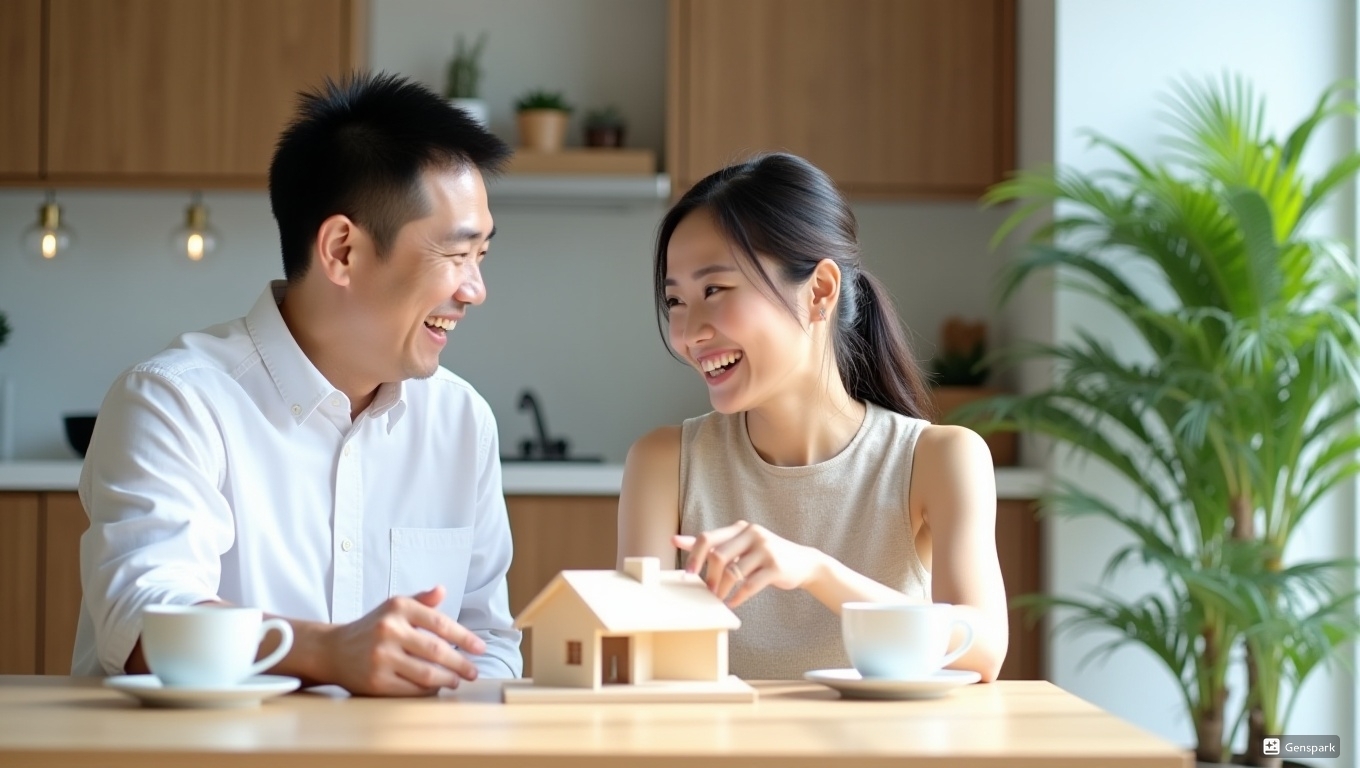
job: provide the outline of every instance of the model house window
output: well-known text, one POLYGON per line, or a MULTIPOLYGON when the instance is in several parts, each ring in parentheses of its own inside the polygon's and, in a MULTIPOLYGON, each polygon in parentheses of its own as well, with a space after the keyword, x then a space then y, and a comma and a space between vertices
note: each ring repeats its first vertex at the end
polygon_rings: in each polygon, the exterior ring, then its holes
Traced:
POLYGON ((581 641, 567 641, 567 665, 581 665, 582 645, 581 641))

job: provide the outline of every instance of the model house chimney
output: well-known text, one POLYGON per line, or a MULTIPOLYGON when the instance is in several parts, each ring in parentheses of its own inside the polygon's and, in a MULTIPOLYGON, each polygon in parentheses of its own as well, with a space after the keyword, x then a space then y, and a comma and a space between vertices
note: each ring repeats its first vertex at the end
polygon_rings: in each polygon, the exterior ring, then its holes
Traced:
POLYGON ((655 557, 626 557, 624 563, 623 572, 627 575, 645 586, 657 584, 659 577, 659 559, 655 557))

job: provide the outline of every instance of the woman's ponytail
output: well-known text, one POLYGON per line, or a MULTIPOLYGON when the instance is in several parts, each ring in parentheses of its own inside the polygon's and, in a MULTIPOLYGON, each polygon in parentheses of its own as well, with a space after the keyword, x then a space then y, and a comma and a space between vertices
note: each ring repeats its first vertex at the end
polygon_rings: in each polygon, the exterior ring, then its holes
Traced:
POLYGON ((896 314, 890 296, 879 280, 862 268, 856 268, 853 275, 844 275, 839 312, 841 333, 837 334, 837 364, 845 387, 855 399, 874 403, 886 409, 914 418, 929 418, 930 407, 924 380, 896 314))

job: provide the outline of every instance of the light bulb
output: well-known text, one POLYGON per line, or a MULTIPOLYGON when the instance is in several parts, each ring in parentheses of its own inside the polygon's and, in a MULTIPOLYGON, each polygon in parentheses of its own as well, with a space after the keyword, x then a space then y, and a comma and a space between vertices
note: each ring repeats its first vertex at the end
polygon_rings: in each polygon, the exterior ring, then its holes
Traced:
POLYGON ((193 262, 201 262, 204 257, 213 253, 221 246, 222 237, 208 222, 208 210, 201 200, 201 195, 195 191, 192 196, 191 203, 186 209, 186 223, 172 232, 171 242, 173 251, 177 258, 183 258, 193 262))
POLYGON ((46 202, 38 209, 38 221, 23 232, 22 245, 25 254, 38 257, 45 261, 50 261, 69 252, 75 241, 75 233, 61 222, 61 209, 55 202, 55 194, 49 191, 46 202))

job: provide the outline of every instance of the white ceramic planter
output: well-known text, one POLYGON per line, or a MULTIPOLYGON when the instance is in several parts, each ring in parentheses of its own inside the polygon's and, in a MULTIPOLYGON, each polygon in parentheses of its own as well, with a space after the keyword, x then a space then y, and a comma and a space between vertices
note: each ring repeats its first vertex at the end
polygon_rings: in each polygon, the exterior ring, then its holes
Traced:
POLYGON ((467 98, 454 98, 449 100, 452 106, 461 109, 484 128, 490 130, 489 119, 489 110, 487 102, 483 99, 467 98))

